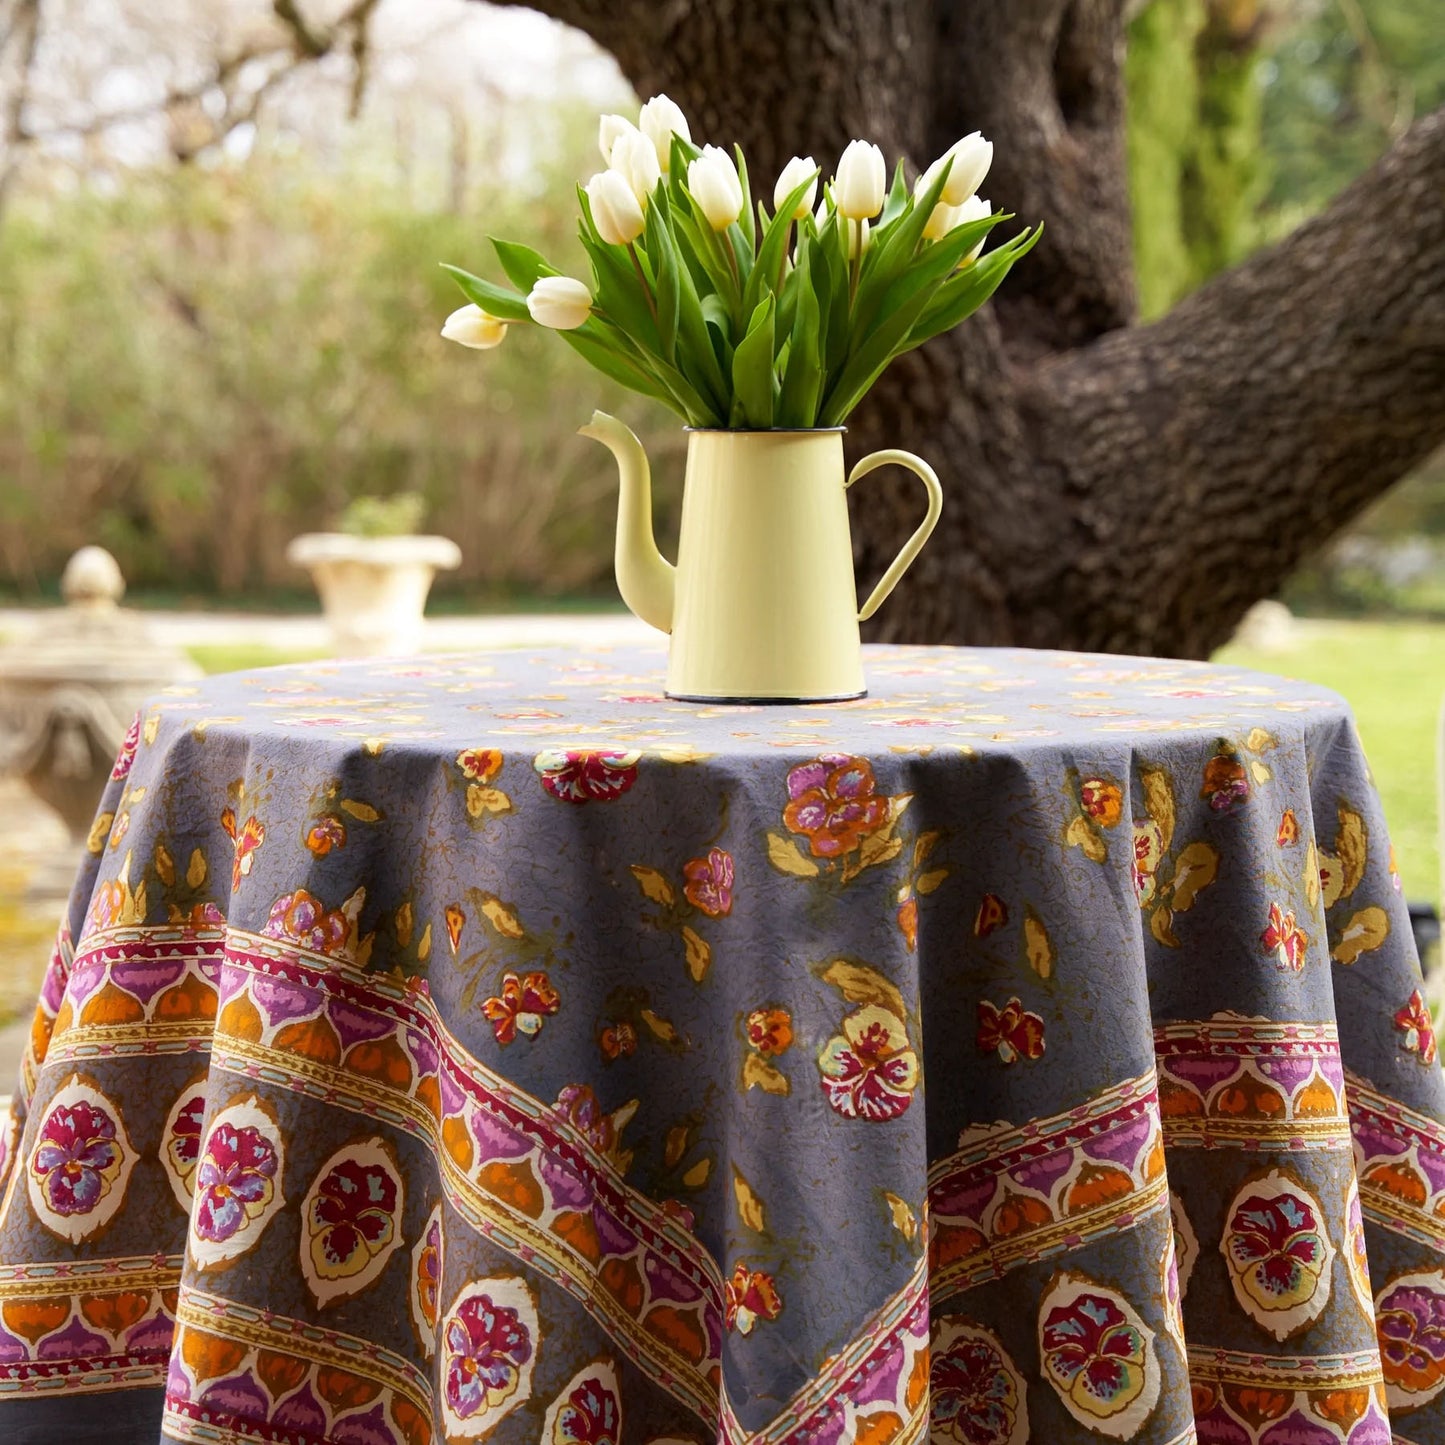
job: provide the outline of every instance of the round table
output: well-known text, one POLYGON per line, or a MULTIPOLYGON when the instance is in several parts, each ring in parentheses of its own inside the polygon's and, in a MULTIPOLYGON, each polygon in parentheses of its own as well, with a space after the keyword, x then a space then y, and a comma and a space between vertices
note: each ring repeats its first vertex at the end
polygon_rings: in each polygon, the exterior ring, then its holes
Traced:
POLYGON ((386 663, 300 664, 170 688, 141 712, 118 760, 44 989, 12 1114, 0 1231, 0 1436, 9 1441, 176 1440, 219 1442, 877 1445, 925 1440, 987 1445, 1113 1440, 1241 1445, 1382 1445, 1445 1440, 1445 1092, 1386 829, 1347 707, 1331 693, 1217 665, 1041 652, 870 647, 866 699, 809 707, 697 706, 663 698, 661 651, 536 649, 386 663))

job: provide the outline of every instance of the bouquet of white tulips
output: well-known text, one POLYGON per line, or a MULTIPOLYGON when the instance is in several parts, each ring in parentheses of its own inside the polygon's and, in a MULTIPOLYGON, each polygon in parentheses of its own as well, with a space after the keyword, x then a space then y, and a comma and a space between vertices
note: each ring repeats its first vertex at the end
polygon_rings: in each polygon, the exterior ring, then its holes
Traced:
POLYGON ((589 283, 561 274, 530 247, 494 239, 492 245, 514 290, 448 265, 469 303, 449 317, 442 335, 478 349, 498 345, 512 324, 533 323, 556 329, 581 356, 611 378, 670 407, 693 427, 750 429, 838 427, 894 358, 962 322, 989 298, 1012 266, 1038 239, 1037 227, 982 255, 988 232, 1004 219, 976 194, 992 160, 992 145, 976 133, 961 140, 927 169, 909 192, 900 161, 888 186, 884 157, 876 145, 853 140, 814 210, 820 172, 811 157, 791 159, 772 189, 773 211, 753 202, 743 153, 693 145, 684 114, 664 95, 643 105, 637 126, 618 115, 603 116, 598 140, 607 166, 579 190, 581 241, 594 272, 589 283))

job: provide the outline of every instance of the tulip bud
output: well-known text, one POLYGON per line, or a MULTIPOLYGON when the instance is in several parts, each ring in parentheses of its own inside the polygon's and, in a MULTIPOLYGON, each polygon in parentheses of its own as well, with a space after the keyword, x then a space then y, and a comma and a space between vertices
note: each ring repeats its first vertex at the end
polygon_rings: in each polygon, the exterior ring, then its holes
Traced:
POLYGON ((854 140, 847 146, 840 160, 833 186, 834 199, 838 212, 848 219, 861 220, 876 216, 883 208, 887 182, 886 166, 882 152, 877 146, 861 140, 854 140))
MULTIPOLYGON (((794 156, 785 166, 779 176, 774 191, 774 206, 775 212, 780 208, 790 192, 810 177, 817 169, 812 157, 798 157, 794 156)), ((816 178, 800 199, 791 219, 798 220, 807 215, 812 208, 817 185, 816 178)))
POLYGON ((605 114, 600 117, 598 137, 598 144, 604 163, 610 166, 612 150, 619 138, 626 133, 635 131, 636 127, 623 116, 616 114, 605 114))
POLYGON ((506 323, 472 303, 458 309, 449 315, 441 330, 441 336, 473 349, 490 349, 501 344, 506 335, 506 323))
POLYGON ((624 176, 615 169, 594 174, 585 187, 594 224, 602 240, 609 244, 626 245, 637 239, 645 230, 645 219, 641 206, 624 176))
POLYGON ((944 162, 951 158, 952 162, 940 199, 952 206, 960 205, 977 191, 989 170, 993 155, 993 145, 982 137, 981 133, 975 132, 955 143, 929 170, 934 176, 944 162))
POLYGON ((609 168, 621 177, 634 195, 639 206, 645 206, 654 193, 661 175, 653 144, 639 131, 629 131, 620 135, 614 144, 609 168))
MULTIPOLYGON (((975 195, 969 197, 955 209, 954 227, 986 218, 992 214, 990 202, 975 195)), ((985 235, 960 262, 960 266, 968 264, 979 257, 987 239, 985 235)))
POLYGON ((659 94, 643 104, 639 117, 640 131, 653 145, 660 170, 663 174, 669 173, 671 153, 671 137, 675 134, 688 143, 691 139, 689 125, 681 109, 665 94, 659 94))
POLYGON ((740 178, 733 161, 721 148, 707 145, 700 156, 691 162, 688 169, 687 187, 715 231, 722 232, 739 217, 744 201, 740 178))
POLYGON ((940 200, 933 208, 923 230, 923 238, 932 241, 940 240, 957 225, 957 209, 940 200))
POLYGON ((535 322, 553 329, 566 330, 576 329, 586 322, 591 312, 592 294, 583 282, 568 276, 540 277, 527 297, 527 306, 530 314, 535 322))

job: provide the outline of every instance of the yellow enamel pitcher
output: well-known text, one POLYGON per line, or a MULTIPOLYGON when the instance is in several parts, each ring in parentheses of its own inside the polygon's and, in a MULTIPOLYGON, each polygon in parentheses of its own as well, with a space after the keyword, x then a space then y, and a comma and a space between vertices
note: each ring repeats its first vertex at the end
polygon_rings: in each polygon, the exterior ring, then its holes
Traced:
POLYGON ((602 442, 615 454, 622 478, 615 553, 616 578, 623 601, 640 619, 671 635, 666 691, 670 697, 695 701, 811 702, 849 699, 865 695, 858 624, 876 612, 923 546, 941 514, 942 494, 938 478, 926 462, 907 452, 883 449, 862 459, 844 479, 842 428, 756 431, 690 429, 677 565, 666 562, 653 539, 649 461, 637 437, 619 420, 599 411, 580 433, 602 442), (845 490, 864 475, 893 462, 915 471, 928 491, 928 511, 864 604, 858 609, 845 490))

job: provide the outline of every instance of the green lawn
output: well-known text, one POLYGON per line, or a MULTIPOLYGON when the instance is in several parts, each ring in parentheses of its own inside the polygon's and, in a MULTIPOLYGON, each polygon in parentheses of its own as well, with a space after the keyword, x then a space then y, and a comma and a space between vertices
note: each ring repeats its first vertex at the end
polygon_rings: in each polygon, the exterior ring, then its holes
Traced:
POLYGON ((1298 624, 1296 644, 1287 651, 1261 652, 1230 644, 1215 655, 1217 660, 1329 686, 1350 702, 1380 790, 1406 893, 1411 900, 1438 901, 1440 882, 1436 768, 1438 719, 1445 692, 1445 624, 1398 622, 1305 622, 1298 624))

